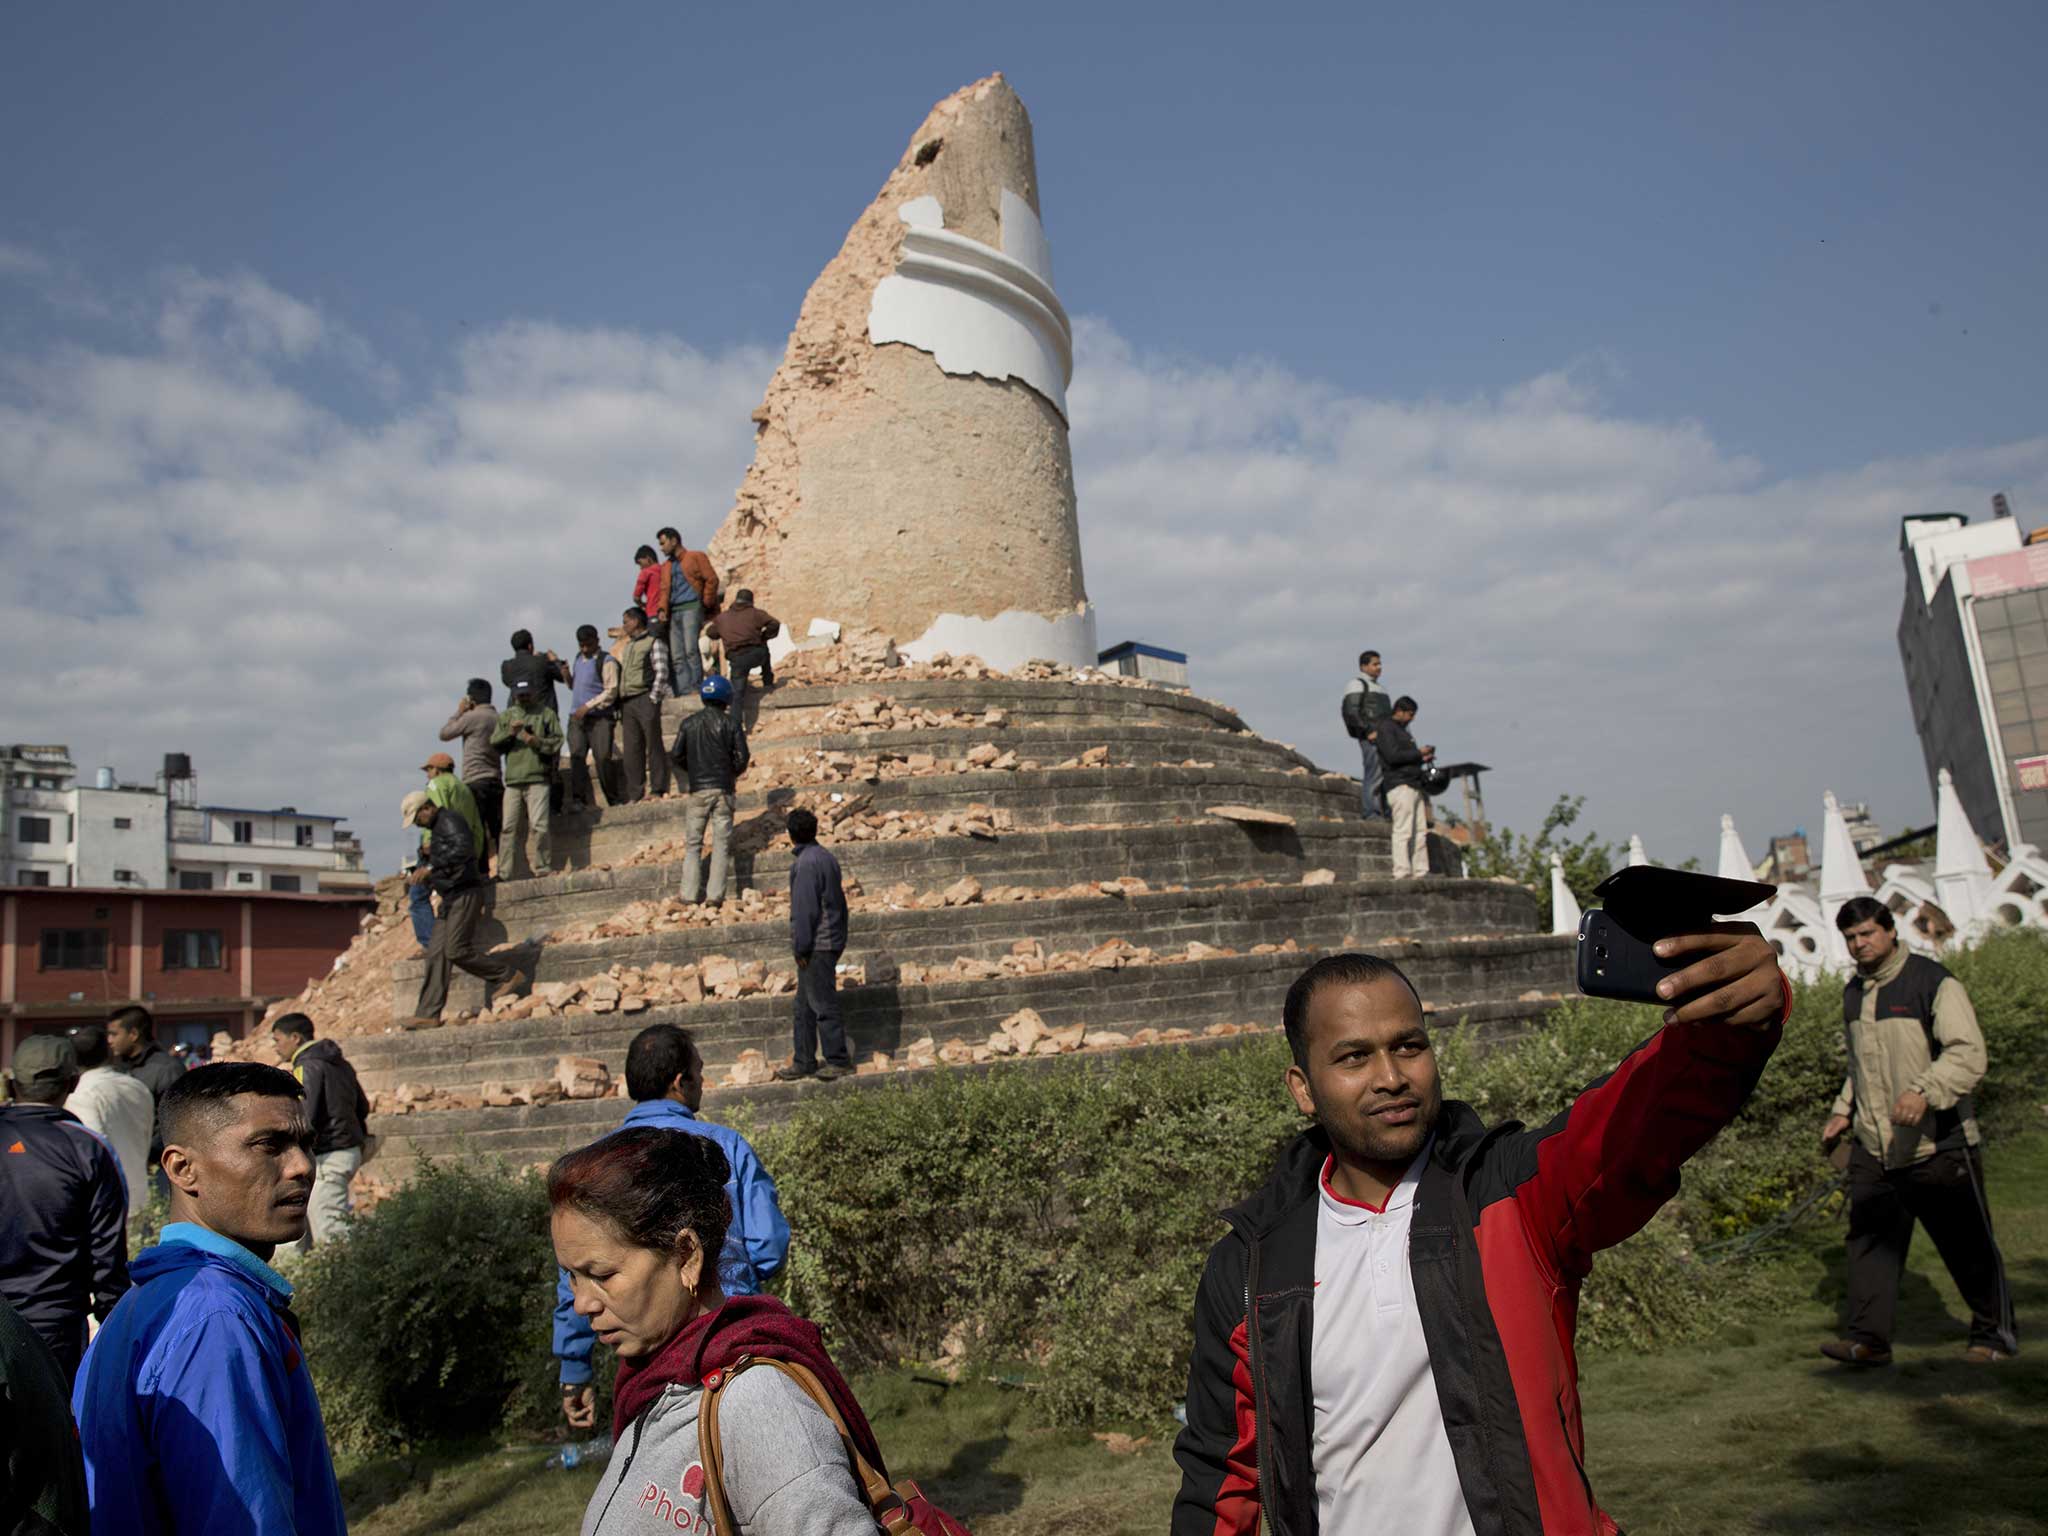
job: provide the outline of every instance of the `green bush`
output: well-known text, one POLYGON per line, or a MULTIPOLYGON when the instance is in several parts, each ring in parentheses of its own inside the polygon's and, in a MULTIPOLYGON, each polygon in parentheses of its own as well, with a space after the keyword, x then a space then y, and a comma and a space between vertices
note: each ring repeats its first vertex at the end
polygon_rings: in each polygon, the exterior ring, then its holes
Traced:
POLYGON ((342 1447, 365 1454, 453 1433, 485 1433, 509 1421, 541 1426, 559 1418, 559 1396, 551 1384, 550 1317, 556 1276, 543 1188, 535 1174, 428 1162, 411 1182, 355 1222, 346 1240, 316 1247, 298 1269, 296 1301, 330 1436, 342 1447))

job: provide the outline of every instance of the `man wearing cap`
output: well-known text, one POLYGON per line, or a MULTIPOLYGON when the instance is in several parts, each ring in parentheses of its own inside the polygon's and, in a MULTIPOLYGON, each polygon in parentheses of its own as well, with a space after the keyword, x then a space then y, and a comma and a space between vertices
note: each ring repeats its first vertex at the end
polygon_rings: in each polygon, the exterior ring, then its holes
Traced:
POLYGON ((483 882, 477 868, 475 837, 460 813, 435 804, 422 795, 407 797, 414 823, 428 833, 426 856, 409 878, 417 884, 430 884, 443 906, 426 952, 423 982, 415 1013, 405 1027, 418 1029, 438 1024, 446 1002, 452 967, 458 967, 505 991, 519 991, 529 979, 509 958, 491 953, 478 943, 475 934, 483 913, 483 882))
MULTIPOLYGON (((402 827, 413 828, 418 803, 429 803, 455 810, 468 823, 477 851, 481 871, 491 833, 482 820, 482 812, 467 784, 452 773, 452 758, 446 753, 435 753, 421 765, 427 776, 427 788, 408 795, 402 809, 402 827)), ((409 913, 417 941, 424 947, 431 941, 435 920, 428 887, 423 881, 408 885, 409 913)), ((427 837, 421 834, 421 861, 417 867, 423 867, 427 837)))
POLYGON ((524 880, 554 873, 551 846, 552 811, 549 797, 554 785, 554 766, 562 757, 562 724, 551 705, 539 700, 536 690, 523 678, 513 686, 511 700, 498 715, 498 728, 491 733, 491 743, 505 758, 505 822, 498 835, 498 879, 524 880), (527 827, 533 828, 533 858, 529 864, 526 853, 527 827))
POLYGON ((493 705, 492 687, 485 678, 471 678, 453 716, 440 730, 439 739, 445 742, 462 740, 460 776, 470 790, 481 817, 490 852, 495 853, 502 819, 503 789, 499 756, 490 743, 499 714, 493 705))
POLYGON ((69 1383, 75 1376, 85 1348, 87 1312, 103 1321, 129 1285, 125 1227, 127 1191, 113 1151, 61 1105, 81 1076, 70 1040, 53 1035, 31 1035, 16 1047, 12 1068, 13 1100, 0 1108, 0 1267, 0 1294, 47 1343, 69 1383))

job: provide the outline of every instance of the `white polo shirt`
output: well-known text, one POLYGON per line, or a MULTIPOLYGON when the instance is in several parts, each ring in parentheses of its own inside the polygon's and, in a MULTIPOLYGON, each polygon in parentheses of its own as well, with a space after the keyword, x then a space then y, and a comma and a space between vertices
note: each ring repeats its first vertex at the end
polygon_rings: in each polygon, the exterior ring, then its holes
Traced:
POLYGON ((1313 1459, 1321 1530, 1335 1533, 1383 1530, 1409 1536, 1475 1536, 1444 1425, 1416 1303, 1409 1258, 1409 1236, 1421 1174, 1430 1153, 1427 1144, 1380 1210, 1341 1198, 1330 1189, 1332 1166, 1327 1159, 1319 1181, 1312 1361, 1314 1406, 1313 1459))

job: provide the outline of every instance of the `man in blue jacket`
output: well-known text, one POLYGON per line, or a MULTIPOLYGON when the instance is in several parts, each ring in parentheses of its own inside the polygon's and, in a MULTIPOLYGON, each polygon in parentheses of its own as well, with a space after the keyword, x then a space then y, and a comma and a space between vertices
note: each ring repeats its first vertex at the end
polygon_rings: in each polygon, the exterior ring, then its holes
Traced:
POLYGON ((171 1222, 130 1267, 135 1287, 116 1305, 89 1350, 71 1405, 80 1430, 95 1536, 163 1533, 167 1536, 339 1536, 347 1529, 323 1422, 289 1303, 292 1287, 266 1262, 278 1247, 303 1237, 314 1179, 313 1134, 301 1104, 302 1088, 288 1072, 260 1063, 224 1063, 194 1068, 165 1093, 161 1104, 162 1166, 171 1186, 171 1222))
MULTIPOLYGON (((714 1141, 725 1154, 732 1173, 725 1190, 733 1214, 721 1257, 720 1284, 726 1295, 757 1295, 785 1263, 791 1231, 779 1205, 776 1187, 751 1145, 737 1131, 698 1118, 704 1090, 703 1062, 689 1033, 676 1025, 658 1024, 645 1028, 630 1042, 625 1068, 628 1093, 636 1102, 619 1129, 657 1127, 698 1135, 714 1141)), ((575 1311, 567 1271, 559 1272, 554 1327, 554 1352, 559 1362, 566 1420, 573 1429, 589 1429, 596 1421, 591 1359, 594 1336, 589 1321, 575 1311)))
POLYGON ((789 814, 786 825, 796 851, 790 873, 792 948, 799 975, 795 997, 792 1062, 773 1074, 778 1081, 795 1081, 814 1076, 820 1081, 831 1081, 855 1072, 836 992, 836 968, 848 942, 848 910, 837 858, 817 842, 818 823, 813 812, 800 807, 789 814))

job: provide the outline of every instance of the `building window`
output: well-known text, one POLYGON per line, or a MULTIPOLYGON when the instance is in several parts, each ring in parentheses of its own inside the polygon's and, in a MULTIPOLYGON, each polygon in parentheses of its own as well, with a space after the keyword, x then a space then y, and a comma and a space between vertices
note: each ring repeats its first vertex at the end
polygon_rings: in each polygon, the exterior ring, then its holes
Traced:
POLYGON ((269 877, 269 888, 272 892, 297 893, 301 891, 301 877, 296 875, 280 875, 274 874, 269 877))
POLYGON ((50 885, 50 872, 46 870, 28 870, 22 872, 20 883, 26 886, 37 886, 46 887, 50 885))
POLYGON ((252 872, 243 871, 236 874, 236 884, 241 885, 250 885, 254 883, 254 876, 252 872))
POLYGON ((107 968, 108 946, 107 929, 44 929, 41 936, 41 965, 43 970, 103 970, 107 968))
POLYGON ((114 821, 114 831, 119 832, 133 831, 135 824, 135 818, 131 816, 115 816, 114 821))
POLYGON ((140 877, 134 870, 117 867, 113 872, 113 880, 116 885, 142 885, 140 877))
POLYGON ((314 846, 315 836, 315 830, 312 826, 301 824, 296 827, 296 846, 303 848, 309 848, 314 846))
POLYGON ((204 891, 214 889, 214 877, 210 871, 180 871, 178 889, 204 891))
POLYGON ((19 822, 18 842, 27 843, 38 843, 47 844, 52 842, 52 820, 47 817, 33 817, 23 816, 19 822))
POLYGON ((238 844, 253 844, 253 821, 244 819, 233 822, 233 841, 238 844))
POLYGON ((35 787, 40 789, 55 790, 61 790, 63 782, 61 778, 53 776, 37 776, 34 781, 35 787))
POLYGON ((224 967, 223 934, 217 930, 167 930, 164 937, 163 965, 165 970, 196 969, 219 969, 224 967))

